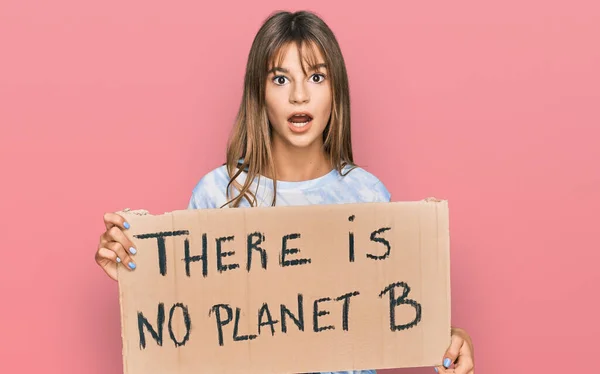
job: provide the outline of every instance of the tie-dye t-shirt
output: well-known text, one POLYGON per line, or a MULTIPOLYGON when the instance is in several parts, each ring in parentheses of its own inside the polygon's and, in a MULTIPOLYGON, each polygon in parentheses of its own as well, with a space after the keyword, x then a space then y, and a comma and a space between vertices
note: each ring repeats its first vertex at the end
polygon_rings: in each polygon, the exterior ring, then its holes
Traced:
MULTIPOLYGON (((361 168, 355 167, 350 171, 350 167, 346 167, 341 174, 334 170, 323 176, 315 179, 297 182, 277 181, 276 206, 290 206, 324 204, 355 203, 386 202, 390 201, 390 195, 383 183, 372 174, 361 168)), ((189 204, 188 209, 211 208, 218 208, 227 203, 226 189, 229 179, 225 165, 211 171, 200 180, 194 189, 189 204)), ((259 206, 270 206, 273 198, 273 180, 261 176, 251 187, 251 191, 255 192, 259 206)), ((237 179, 239 183, 244 183, 246 173, 242 173, 237 179)), ((249 205, 246 199, 242 199, 241 207, 248 207, 249 205)))
MULTIPOLYGON (((356 167, 351 170, 348 166, 341 175, 336 169, 323 176, 312 180, 296 182, 277 182, 276 206, 291 206, 318 204, 390 202, 390 194, 382 182, 372 174, 361 168, 356 167)), ((193 191, 188 207, 190 209, 218 208, 227 203, 226 189, 229 179, 225 165, 211 171, 200 180, 193 191)), ((251 187, 251 191, 255 192, 258 206, 271 206, 273 195, 273 180, 261 176, 251 187)), ((362 371, 349 371, 321 374, 375 374, 376 370, 364 370, 362 371)), ((245 172, 237 179, 241 184, 245 179, 245 172)), ((249 207, 247 200, 243 198, 241 207, 249 207)))

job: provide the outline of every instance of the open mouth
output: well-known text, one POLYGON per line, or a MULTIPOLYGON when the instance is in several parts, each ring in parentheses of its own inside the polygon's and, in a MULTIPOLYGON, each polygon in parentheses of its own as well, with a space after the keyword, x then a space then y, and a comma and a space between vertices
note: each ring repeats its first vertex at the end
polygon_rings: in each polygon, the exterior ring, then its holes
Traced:
POLYGON ((307 113, 296 113, 294 114, 288 118, 288 121, 292 126, 300 128, 306 126, 313 119, 311 115, 307 113))

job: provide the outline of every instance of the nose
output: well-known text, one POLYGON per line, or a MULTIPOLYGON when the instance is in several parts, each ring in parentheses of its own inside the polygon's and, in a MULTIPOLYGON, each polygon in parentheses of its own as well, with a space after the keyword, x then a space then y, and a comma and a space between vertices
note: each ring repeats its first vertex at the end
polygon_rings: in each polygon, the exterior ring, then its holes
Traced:
POLYGON ((309 100, 309 93, 303 83, 298 83, 293 85, 293 87, 292 91, 290 95, 290 103, 294 104, 303 103, 307 103, 309 100))

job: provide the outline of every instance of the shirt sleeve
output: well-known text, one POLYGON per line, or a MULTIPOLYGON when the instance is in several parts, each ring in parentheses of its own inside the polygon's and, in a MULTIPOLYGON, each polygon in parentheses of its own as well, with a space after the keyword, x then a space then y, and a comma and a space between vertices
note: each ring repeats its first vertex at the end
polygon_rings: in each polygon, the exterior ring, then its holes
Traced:
POLYGON ((376 194, 376 202, 390 202, 391 200, 391 195, 390 193, 385 186, 381 181, 379 181, 374 185, 374 190, 376 194))
POLYGON ((210 187, 207 182, 206 178, 202 178, 194 188, 188 204, 188 209, 207 209, 216 207, 215 199, 211 198, 210 187))

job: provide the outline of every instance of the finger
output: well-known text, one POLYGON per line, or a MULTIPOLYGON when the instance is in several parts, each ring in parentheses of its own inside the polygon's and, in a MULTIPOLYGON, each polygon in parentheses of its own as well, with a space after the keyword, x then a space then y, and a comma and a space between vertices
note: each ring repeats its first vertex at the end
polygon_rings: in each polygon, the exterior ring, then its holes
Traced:
MULTIPOLYGON (((105 232, 104 237, 105 243, 113 242, 117 242, 121 244, 123 248, 127 248, 127 250, 130 254, 134 255, 138 252, 134 245, 118 226, 114 226, 105 232)), ((120 259, 123 260, 123 258, 120 259)))
POLYGON ((463 347, 464 340, 461 336, 457 335, 452 335, 451 342, 450 346, 444 355, 443 364, 444 368, 448 368, 454 363, 455 363, 459 355, 462 345, 463 347))
POLYGON ((116 226, 122 229, 129 229, 130 227, 129 223, 120 215, 116 213, 115 213, 107 212, 109 213, 105 213, 103 218, 107 230, 111 229, 112 227, 116 226))
POLYGON ((104 247, 98 249, 95 257, 96 261, 111 279, 117 280, 117 262, 116 264, 117 254, 113 251, 104 247))
POLYGON ((461 356, 459 359, 459 363, 456 365, 454 369, 456 374, 472 374, 474 367, 472 359, 468 356, 464 357, 461 356))
POLYGON ((464 344, 456 362, 455 369, 456 374, 468 374, 473 372, 474 366, 474 362, 471 351, 468 347, 468 344, 464 344))
POLYGON ((102 247, 98 249, 96 256, 96 260, 99 261, 105 260, 111 262, 115 264, 117 263, 118 256, 116 252, 113 250, 106 247, 102 247))
POLYGON ((136 269, 136 265, 132 258, 129 254, 119 242, 111 242, 106 245, 106 247, 115 253, 117 257, 115 262, 121 262, 130 270, 136 269))
POLYGON ((447 369, 443 366, 441 365, 434 367, 434 369, 435 373, 444 374, 448 374, 452 373, 451 369, 447 369))

